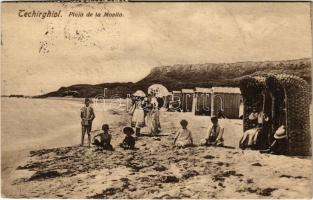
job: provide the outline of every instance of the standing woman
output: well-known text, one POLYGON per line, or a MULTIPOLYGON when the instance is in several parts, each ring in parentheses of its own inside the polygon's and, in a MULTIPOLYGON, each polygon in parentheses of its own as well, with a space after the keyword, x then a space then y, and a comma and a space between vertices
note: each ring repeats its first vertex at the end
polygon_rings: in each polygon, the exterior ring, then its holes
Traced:
POLYGON ((132 94, 136 97, 134 105, 135 106, 134 111, 132 115, 131 126, 136 129, 135 130, 136 136, 139 137, 140 135, 140 131, 145 125, 144 105, 145 104, 144 100, 145 94, 143 91, 139 90, 132 94))
POLYGON ((160 131, 159 112, 158 102, 156 98, 157 97, 152 97, 150 103, 151 109, 148 114, 148 130, 151 135, 152 136, 156 136, 160 131))

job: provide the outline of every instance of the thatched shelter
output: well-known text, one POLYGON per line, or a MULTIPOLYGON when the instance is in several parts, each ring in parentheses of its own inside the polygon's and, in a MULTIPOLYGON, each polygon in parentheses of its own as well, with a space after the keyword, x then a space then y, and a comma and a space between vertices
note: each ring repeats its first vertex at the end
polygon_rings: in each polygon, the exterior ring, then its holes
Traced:
POLYGON ((249 113, 251 113, 254 107, 255 108, 259 110, 262 109, 264 105, 263 106, 264 98, 263 93, 265 93, 266 89, 265 77, 255 76, 256 77, 247 76, 243 78, 242 78, 240 82, 240 88, 242 96, 244 106, 243 119, 243 131, 253 128, 253 123, 248 120, 249 113))
POLYGON ((287 148, 289 155, 309 155, 311 151, 310 122, 309 112, 310 98, 308 84, 302 79, 293 75, 279 74, 273 74, 265 76, 253 76, 255 77, 248 76, 243 78, 240 82, 240 87, 243 99, 244 106, 243 127, 244 131, 253 128, 253 123, 248 118, 249 114, 251 113, 253 108, 261 110, 269 116, 270 122, 263 125, 261 137, 262 143, 260 148, 267 146, 273 141, 273 136, 278 127, 285 124, 289 142, 287 148))
POLYGON ((272 126, 273 132, 281 125, 285 125, 289 143, 288 150, 289 154, 294 155, 311 155, 311 144, 310 121, 310 116, 309 112, 310 104, 310 100, 309 85, 302 79, 296 76, 283 74, 278 75, 271 75, 266 79, 267 87, 271 92, 273 96, 273 106, 272 110, 273 118, 272 126))
MULTIPOLYGON (((243 114, 243 131, 245 131, 255 127, 255 122, 250 120, 249 119, 249 115, 253 110, 262 111, 267 114, 272 119, 271 112, 272 100, 271 95, 267 88, 266 83, 266 77, 262 76, 255 76, 253 77, 249 76, 245 76, 240 82, 240 88, 244 107, 243 114)), ((264 123, 262 129, 262 133, 260 135, 256 149, 265 149, 270 145, 272 136, 272 130, 269 123, 264 123)))

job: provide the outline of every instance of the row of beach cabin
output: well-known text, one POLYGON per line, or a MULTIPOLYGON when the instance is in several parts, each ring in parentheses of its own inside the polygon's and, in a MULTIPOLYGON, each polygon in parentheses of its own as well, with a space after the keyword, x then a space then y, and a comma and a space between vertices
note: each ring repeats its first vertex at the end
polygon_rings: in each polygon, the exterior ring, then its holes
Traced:
POLYGON ((175 111, 186 112, 191 112, 197 115, 205 115, 207 116, 218 115, 221 111, 225 117, 234 119, 239 118, 241 114, 241 110, 242 102, 241 93, 239 88, 229 87, 221 87, 203 88, 197 87, 194 89, 183 89, 180 91, 175 91, 169 92, 168 99, 168 104, 169 110, 175 111))
POLYGON ((287 134, 288 144, 287 148, 289 155, 312 155, 311 123, 310 107, 312 100, 312 93, 310 85, 303 79, 294 75, 284 74, 276 74, 272 73, 267 75, 247 76, 240 78, 239 88, 227 87, 198 88, 192 89, 183 89, 179 91, 166 92, 167 96, 165 105, 169 110, 185 112, 192 112, 197 115, 218 115, 221 110, 225 118, 237 118, 242 116, 243 120, 243 132, 255 127, 255 124, 248 118, 254 108, 261 110, 266 113, 271 120, 269 123, 263 124, 262 129, 263 138, 268 146, 273 143, 275 133, 279 127, 284 126, 287 134))

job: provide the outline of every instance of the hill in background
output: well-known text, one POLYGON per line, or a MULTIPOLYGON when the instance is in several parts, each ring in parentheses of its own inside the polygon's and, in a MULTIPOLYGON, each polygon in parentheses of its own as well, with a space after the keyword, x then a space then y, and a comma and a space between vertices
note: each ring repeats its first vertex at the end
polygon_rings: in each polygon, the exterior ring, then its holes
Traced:
POLYGON ((238 81, 241 76, 274 73, 283 73, 296 75, 302 78, 311 84, 311 59, 306 58, 304 59, 282 61, 249 62, 224 63, 188 64, 178 64, 171 66, 154 67, 147 76, 141 80, 135 83, 130 82, 124 83, 106 83, 93 85, 83 84, 74 85, 67 87, 61 87, 59 90, 35 97, 43 98, 48 97, 57 97, 72 96, 81 98, 82 97, 94 97, 98 95, 103 95, 104 88, 107 88, 106 97, 112 97, 115 95, 121 97, 126 97, 127 94, 131 94, 139 89, 146 92, 149 86, 156 83, 161 84, 168 88, 169 91, 185 89, 191 89, 197 87, 227 86, 234 87, 238 87, 239 81, 238 81))

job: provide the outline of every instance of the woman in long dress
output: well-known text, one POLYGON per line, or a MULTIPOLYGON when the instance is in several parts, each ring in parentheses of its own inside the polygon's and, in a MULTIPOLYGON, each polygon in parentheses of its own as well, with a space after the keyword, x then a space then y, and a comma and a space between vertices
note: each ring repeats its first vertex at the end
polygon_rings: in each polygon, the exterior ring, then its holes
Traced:
POLYGON ((152 108, 149 113, 148 116, 148 130, 151 135, 151 136, 155 136, 160 132, 159 127, 159 112, 158 108, 152 108))
POLYGON ((134 107, 135 105, 134 111, 132 115, 131 125, 134 129, 135 127, 135 132, 137 137, 140 136, 140 131, 145 125, 145 119, 144 110, 143 108, 144 102, 142 98, 135 100, 134 107))
POLYGON ((160 132, 160 128, 159 111, 159 105, 157 99, 154 97, 152 97, 150 103, 150 110, 148 114, 147 119, 148 125, 147 123, 148 128, 148 132, 153 136, 155 136, 160 132))

